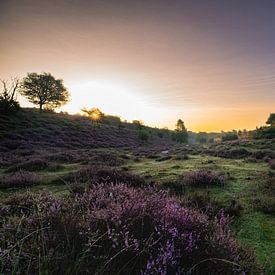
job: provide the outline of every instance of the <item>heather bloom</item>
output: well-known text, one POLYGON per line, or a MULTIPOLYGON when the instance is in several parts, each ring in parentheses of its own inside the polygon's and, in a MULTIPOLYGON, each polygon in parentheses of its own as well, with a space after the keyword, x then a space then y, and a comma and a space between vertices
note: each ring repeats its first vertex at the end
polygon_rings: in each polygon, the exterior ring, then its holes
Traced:
POLYGON ((196 186, 202 186, 216 185, 223 186, 225 183, 225 176, 219 173, 205 170, 197 170, 199 171, 194 171, 190 172, 186 175, 183 178, 183 182, 185 185, 197 187, 196 186))
POLYGON ((12 174, 0 178, 0 188, 10 188, 23 187, 27 187, 35 185, 37 185, 40 183, 40 179, 39 176, 31 172, 25 171, 19 171, 12 174))
POLYGON ((49 273, 72 273, 109 274, 113 273, 128 274, 184 274, 193 268, 197 272, 197 263, 209 258, 220 258, 228 262, 205 262, 198 267, 199 272, 205 274, 218 274, 222 273, 238 274, 242 271, 247 271, 245 252, 240 253, 240 247, 230 234, 229 225, 230 220, 222 212, 213 220, 200 212, 181 206, 177 200, 168 197, 167 193, 153 188, 136 189, 123 184, 96 184, 84 193, 73 198, 63 199, 54 198, 50 193, 42 192, 36 194, 28 193, 15 196, 0 205, 1 216, 6 216, 2 221, 2 233, 0 239, 1 254, 4 254, 2 263, 1 272, 10 273, 15 263, 18 273, 30 272, 35 274, 42 268, 49 273), (231 262, 237 263, 232 266, 231 262))

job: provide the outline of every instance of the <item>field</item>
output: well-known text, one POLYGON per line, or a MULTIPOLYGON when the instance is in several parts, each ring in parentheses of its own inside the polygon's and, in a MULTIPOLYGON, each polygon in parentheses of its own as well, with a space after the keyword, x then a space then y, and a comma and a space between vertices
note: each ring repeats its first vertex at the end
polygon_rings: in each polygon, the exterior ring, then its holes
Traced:
MULTIPOLYGON (((6 219, 3 213, 15 196, 22 196, 31 192, 39 194, 43 189, 51 192, 56 199, 66 200, 84 193, 94 184, 116 184, 123 183, 138 189, 154 188, 155 192, 168 191, 168 198, 173 198, 182 206, 199 212, 213 220, 223 211, 224 215, 230 218, 230 234, 248 251, 255 252, 255 263, 259 266, 256 272, 268 274, 275 272, 275 222, 274 217, 275 201, 274 197, 275 187, 273 163, 275 149, 273 140, 239 141, 203 145, 195 144, 179 144, 160 134, 157 129, 150 128, 146 129, 150 134, 150 138, 146 141, 139 138, 138 130, 134 125, 125 123, 100 125, 90 122, 83 118, 48 113, 40 114, 32 110, 25 110, 11 121, 7 118, 1 118, 0 169, 1 181, 0 196, 1 222, 6 230, 15 224, 18 232, 28 215, 23 211, 14 215, 20 218, 20 223, 14 221, 13 215, 6 219), (202 173, 203 184, 197 182, 202 173), (209 177, 209 184, 204 184, 207 177, 209 177)), ((18 245, 27 235, 21 235, 7 251, 18 250, 13 256, 18 257, 16 267, 11 270, 15 272, 26 266, 19 261, 25 246, 18 245)), ((100 272, 108 274, 106 264, 114 259, 110 258, 100 272)), ((48 264, 40 270, 43 274, 50 270, 48 264)), ((4 258, 2 270, 8 266, 4 258)), ((127 274, 122 271, 117 270, 117 274, 127 274)), ((0 244, 7 244, 5 237, 0 244)), ((231 272, 225 270, 225 275, 231 272)), ((1 254, 6 256, 7 252, 1 254)))

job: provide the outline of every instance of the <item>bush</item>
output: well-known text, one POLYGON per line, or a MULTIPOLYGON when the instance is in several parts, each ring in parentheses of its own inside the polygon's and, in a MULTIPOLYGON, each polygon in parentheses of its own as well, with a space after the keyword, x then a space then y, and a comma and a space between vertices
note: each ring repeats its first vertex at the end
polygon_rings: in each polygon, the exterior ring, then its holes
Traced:
POLYGON ((150 136, 150 134, 144 129, 139 129, 138 132, 138 136, 140 140, 144 141, 148 141, 148 140, 150 136))
POLYGON ((26 161, 22 163, 14 165, 7 169, 7 172, 13 172, 22 170, 29 171, 38 171, 43 170, 49 167, 49 165, 46 161, 39 159, 32 159, 27 161, 26 161))
POLYGON ((259 198, 253 200, 253 204, 256 210, 259 210, 265 213, 275 215, 275 198, 273 197, 263 196, 259 198))
POLYGON ((167 156, 162 156, 157 158, 156 161, 160 162, 164 161, 169 160, 172 158, 170 155, 165 155, 167 156))
POLYGON ((31 172, 25 171, 19 171, 12 174, 5 176, 0 179, 0 188, 8 188, 27 187, 40 184, 40 177, 35 174, 31 172))
POLYGON ((10 100, 8 101, 3 98, 0 95, 0 115, 13 114, 19 111, 20 109, 20 107, 19 102, 18 102, 14 100, 10 100))
POLYGON ((273 159, 269 161, 269 165, 271 169, 275 169, 275 159, 273 159))
POLYGON ((222 141, 227 141, 238 140, 238 136, 237 133, 233 132, 229 132, 222 136, 222 141))
POLYGON ((73 185, 71 185, 73 191, 79 191, 81 194, 88 187, 95 184, 100 183, 115 183, 113 184, 122 183, 127 184, 133 186, 140 186, 144 185, 144 179, 138 175, 119 169, 106 166, 91 166, 80 169, 79 171, 69 174, 62 179, 62 181, 73 185))
POLYGON ((225 183, 225 178, 222 174, 215 172, 204 170, 200 170, 196 171, 190 172, 182 178, 184 185, 196 187, 200 187, 214 185, 223 186, 225 183))
POLYGON ((183 155, 177 155, 173 158, 176 160, 188 160, 189 158, 189 156, 185 154, 183 155))
POLYGON ((92 164, 97 164, 112 166, 117 166, 121 165, 126 161, 120 157, 116 154, 111 152, 97 152, 95 156, 90 157, 88 162, 92 164))
MULTIPOLYGON (((36 274, 42 271, 46 274, 186 274, 222 274, 256 273, 260 272, 255 263, 255 257, 240 246, 231 236, 229 228, 229 220, 222 212, 210 221, 207 216, 196 211, 180 206, 178 202, 167 197, 166 193, 157 191, 153 189, 139 190, 122 185, 96 185, 82 196, 77 197, 72 202, 53 198, 50 194, 40 194, 28 197, 28 203, 32 211, 25 212, 25 216, 11 217, 4 220, 0 237, 2 269, 3 274, 16 273, 23 273, 36 274)), ((2 204, 1 209, 6 206, 2 204)))

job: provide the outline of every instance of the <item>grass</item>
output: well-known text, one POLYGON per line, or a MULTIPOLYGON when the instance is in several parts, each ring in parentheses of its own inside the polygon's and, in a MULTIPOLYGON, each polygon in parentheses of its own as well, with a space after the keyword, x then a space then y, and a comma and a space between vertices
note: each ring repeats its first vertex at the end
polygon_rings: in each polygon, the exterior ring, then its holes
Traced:
MULTIPOLYGON (((234 217, 233 225, 233 229, 236 235, 237 239, 255 249, 257 255, 260 261, 266 268, 266 272, 272 273, 272 266, 275 267, 275 221, 273 216, 254 211, 252 202, 255 197, 263 195, 257 192, 257 184, 262 181, 264 177, 267 177, 269 169, 267 163, 247 163, 242 160, 230 159, 197 155, 195 156, 190 156, 188 160, 177 160, 171 159, 166 161, 160 162, 150 159, 145 159, 139 162, 133 162, 128 165, 129 169, 145 177, 149 181, 154 181, 160 183, 175 180, 178 176, 193 170, 202 169, 221 171, 229 175, 229 179, 224 187, 208 187, 207 190, 211 198, 220 201, 225 205, 233 199, 239 202, 244 208, 241 217, 234 217)), ((204 192, 205 188, 193 188, 189 187, 184 190, 189 194, 198 190, 204 192)))
MULTIPOLYGON (((171 181, 171 182, 187 172, 202 169, 220 171, 227 175, 228 179, 224 187, 207 187, 208 193, 211 199, 220 201, 225 206, 229 204, 231 200, 236 200, 244 207, 241 216, 234 218, 232 227, 236 237, 243 243, 255 249, 257 255, 259 260, 265 267, 268 274, 272 274, 272 267, 275 266, 275 245, 275 224, 274 217, 255 210, 252 203, 255 198, 264 195, 258 190, 258 185, 264 178, 268 176, 269 169, 268 164, 263 162, 255 163, 249 163, 239 159, 227 159, 216 157, 197 155, 189 155, 189 160, 176 160, 172 158, 168 160, 159 162, 154 159, 142 158, 138 162, 131 158, 122 167, 139 175, 144 177, 148 183, 152 182, 160 184, 171 181)), ((61 178, 68 173, 76 171, 84 166, 79 163, 74 163, 70 164, 62 164, 62 168, 55 171, 45 170, 38 172, 42 179, 42 185, 31 187, 31 191, 37 191, 45 188, 52 192, 59 197, 65 197, 69 195, 69 190, 67 184, 51 184, 56 179, 61 178)), ((186 194, 191 194, 195 192, 206 192, 206 188, 195 188, 189 187, 185 189, 186 194)), ((9 196, 11 193, 19 191, 14 188, 9 190, 0 190, 0 199, 9 196)), ((0 169, 0 174, 3 174, 4 169, 0 169)))

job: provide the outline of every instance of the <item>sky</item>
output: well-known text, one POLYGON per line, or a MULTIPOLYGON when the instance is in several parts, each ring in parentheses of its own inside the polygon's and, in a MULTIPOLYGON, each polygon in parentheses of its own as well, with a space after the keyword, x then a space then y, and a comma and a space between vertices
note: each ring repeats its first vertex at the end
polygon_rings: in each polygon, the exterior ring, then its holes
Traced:
MULTIPOLYGON (((98 107, 105 113, 116 115, 128 120, 139 119, 148 125, 173 129, 178 118, 183 119, 187 128, 193 131, 216 131, 238 129, 251 129, 264 124, 270 113, 275 111, 275 1, 271 0, 117 0, 46 0, 0 0, 0 78, 23 77, 29 72, 50 72, 57 78, 62 78, 71 95, 70 102, 60 109, 72 113, 77 113, 82 108, 98 107)), ((26 99, 18 97, 22 106, 31 106, 26 99)))

